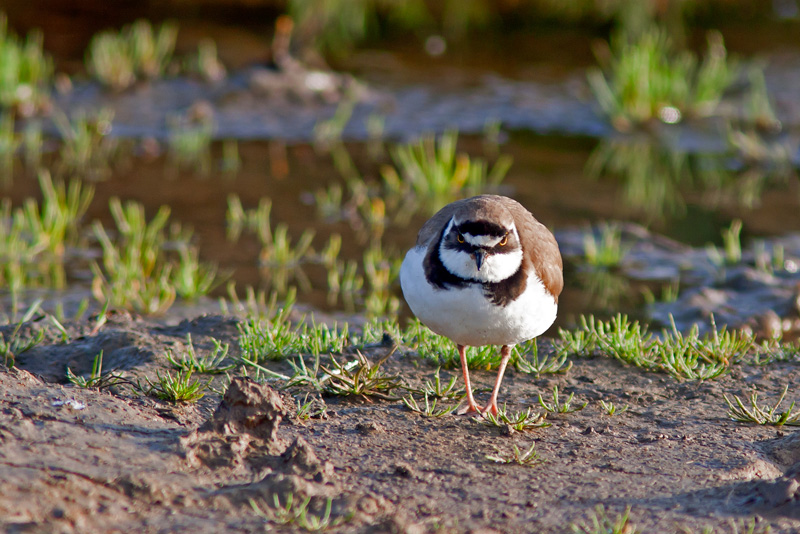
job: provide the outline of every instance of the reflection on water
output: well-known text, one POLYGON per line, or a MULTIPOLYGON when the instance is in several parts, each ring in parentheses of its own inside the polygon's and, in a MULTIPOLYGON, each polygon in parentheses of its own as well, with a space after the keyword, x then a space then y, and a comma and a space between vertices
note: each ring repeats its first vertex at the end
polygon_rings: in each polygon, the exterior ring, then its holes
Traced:
POLYGON ((796 187, 797 177, 790 158, 797 152, 796 140, 786 137, 771 141, 755 131, 746 132, 730 130, 727 150, 719 153, 698 153, 674 148, 656 138, 645 136, 602 139, 588 159, 586 169, 588 175, 594 178, 614 178, 621 183, 621 199, 636 212, 638 218, 649 222, 668 221, 685 216, 690 202, 710 210, 726 206, 736 210, 751 210, 759 207, 767 191, 778 188, 796 187))

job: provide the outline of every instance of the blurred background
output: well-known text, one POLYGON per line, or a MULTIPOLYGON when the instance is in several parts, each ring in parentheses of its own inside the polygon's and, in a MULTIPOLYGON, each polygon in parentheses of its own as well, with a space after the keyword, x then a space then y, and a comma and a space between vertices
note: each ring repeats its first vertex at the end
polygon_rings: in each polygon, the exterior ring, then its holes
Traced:
POLYGON ((37 299, 63 317, 74 317, 106 305, 146 315, 180 317, 206 311, 254 311, 287 298, 331 317, 407 318, 396 278, 400 262, 422 222, 447 202, 473 194, 493 191, 517 198, 556 233, 566 259, 567 281, 558 326, 575 325, 581 315, 626 313, 664 326, 674 319, 681 330, 710 320, 767 334, 797 331, 800 245, 797 170, 800 159, 800 3, 796 0, 575 0, 237 0, 121 2, 5 0, 0 21, 0 179, 3 186, 0 307, 9 321, 37 299))

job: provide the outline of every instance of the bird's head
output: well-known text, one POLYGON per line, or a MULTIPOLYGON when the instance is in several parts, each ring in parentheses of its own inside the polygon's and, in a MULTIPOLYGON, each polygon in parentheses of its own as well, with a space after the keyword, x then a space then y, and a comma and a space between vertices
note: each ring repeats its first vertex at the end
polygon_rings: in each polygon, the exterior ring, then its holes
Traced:
POLYGON ((462 279, 485 283, 494 283, 507 279, 517 272, 522 264, 523 254, 517 230, 513 220, 506 221, 468 220, 460 221, 454 216, 449 222, 443 233, 439 246, 439 255, 443 265, 452 274, 462 279))

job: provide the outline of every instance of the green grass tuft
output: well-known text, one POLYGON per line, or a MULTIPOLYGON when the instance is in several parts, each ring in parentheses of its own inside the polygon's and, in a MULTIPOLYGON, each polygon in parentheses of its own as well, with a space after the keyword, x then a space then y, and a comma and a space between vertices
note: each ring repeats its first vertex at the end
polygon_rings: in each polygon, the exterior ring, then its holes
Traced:
POLYGON ((8 19, 4 13, 0 11, 0 108, 10 109, 22 116, 31 116, 49 106, 50 98, 50 86, 53 75, 53 60, 43 51, 43 35, 37 31, 29 33, 24 42, 8 30, 8 19))
POLYGON ((383 177, 388 196, 411 197, 422 203, 426 212, 432 214, 445 205, 455 200, 484 192, 489 188, 495 187, 502 182, 512 163, 511 156, 501 155, 490 169, 485 159, 471 158, 466 154, 456 152, 458 134, 454 131, 449 131, 437 138, 433 136, 426 136, 415 143, 397 146, 391 152, 400 174, 394 168, 384 167, 383 177))
POLYGON ((600 107, 618 129, 627 130, 633 125, 657 118, 669 123, 679 122, 684 115, 707 116, 714 112, 724 92, 737 76, 738 67, 736 62, 728 58, 721 34, 714 32, 708 33, 708 46, 705 57, 701 63, 691 51, 677 50, 665 29, 654 26, 631 39, 621 31, 612 36, 610 50, 598 52, 598 57, 608 58, 600 68, 589 69, 588 80, 600 107))
POLYGON ((70 119, 63 113, 54 113, 53 120, 61 137, 61 146, 59 154, 59 172, 64 175, 80 176, 90 180, 97 181, 109 178, 112 172, 111 165, 113 159, 117 152, 118 140, 110 135, 114 116, 114 111, 110 109, 102 109, 91 114, 81 112, 76 114, 70 119))
POLYGON ((429 399, 429 395, 425 392, 424 397, 424 405, 420 406, 414 396, 410 395, 402 399, 403 404, 410 410, 423 416, 436 418, 450 414, 458 408, 458 405, 453 405, 436 410, 438 400, 437 398, 429 399))
POLYGON ((571 524, 571 529, 574 534, 635 534, 640 531, 629 522, 630 506, 623 513, 614 518, 610 518, 602 505, 598 505, 593 513, 589 513, 589 522, 583 521, 571 524))
POLYGON ((535 450, 535 443, 532 443, 529 449, 522 451, 518 448, 516 444, 512 444, 512 451, 509 453, 503 453, 499 448, 495 446, 495 454, 487 455, 486 458, 494 462, 508 464, 514 463, 528 467, 533 467, 544 462, 544 461, 535 450))
POLYGON ((169 371, 162 375, 157 370, 156 375, 157 378, 155 382, 145 377, 146 385, 137 382, 136 389, 147 395, 153 396, 166 401, 176 403, 192 403, 196 402, 206 394, 202 391, 207 388, 208 384, 204 384, 197 380, 191 380, 192 374, 192 370, 180 371, 173 376, 169 371))
POLYGON ((94 388, 101 389, 111 387, 123 383, 130 383, 130 381, 118 373, 114 372, 103 374, 102 368, 103 364, 103 350, 94 358, 91 374, 88 378, 83 376, 75 375, 71 369, 67 368, 67 379, 75 386, 83 389, 94 388))
POLYGON ((600 231, 599 236, 592 232, 587 232, 584 237, 584 254, 586 262, 593 267, 602 267, 606 268, 617 267, 623 260, 627 252, 626 248, 622 246, 621 235, 621 227, 617 224, 607 223, 600 226, 600 231))
POLYGON ((332 509, 332 498, 327 498, 325 502, 325 508, 319 513, 312 512, 311 507, 312 497, 307 497, 302 501, 295 499, 294 494, 289 493, 284 504, 281 504, 279 496, 276 492, 273 496, 273 506, 262 508, 252 499, 248 502, 256 515, 268 523, 280 525, 293 525, 308 532, 317 532, 340 526, 351 519, 352 514, 346 514, 335 519, 331 517, 332 509))
POLYGON ((37 300, 28 308, 12 332, 7 338, 5 334, 0 334, 0 355, 3 359, 3 364, 8 368, 15 366, 16 356, 33 348, 44 340, 44 330, 40 329, 36 331, 33 335, 23 336, 21 333, 22 326, 33 318, 35 314, 39 311, 42 300, 37 300))
POLYGON ((480 420, 481 422, 498 427, 510 427, 512 430, 520 432, 535 428, 543 428, 551 426, 546 420, 547 412, 543 413, 538 412, 533 413, 531 409, 514 413, 509 411, 505 404, 503 408, 498 410, 498 414, 494 415, 490 412, 484 415, 480 420))
POLYGON ((87 210, 95 189, 78 181, 71 181, 68 186, 60 181, 54 182, 46 171, 39 174, 39 184, 43 199, 40 203, 31 198, 25 200, 22 206, 13 209, 8 197, 0 203, 0 269, 0 285, 8 288, 13 296, 23 289, 31 287, 63 288, 66 282, 65 263, 68 248, 78 243, 78 225, 87 210))
POLYGON ((656 337, 637 321, 630 322, 625 315, 619 314, 607 322, 597 320, 591 315, 587 321, 586 316, 581 316, 581 327, 574 331, 559 330, 561 341, 559 349, 560 354, 588 355, 598 350, 610 355, 621 361, 647 370, 665 372, 678 379, 705 380, 714 378, 726 372, 732 363, 740 361, 755 346, 752 335, 728 331, 724 328, 718 331, 712 319, 712 333, 701 338, 697 324, 685 335, 678 331, 673 321, 671 330, 663 330, 660 337, 656 337))
POLYGON ((547 403, 539 393, 538 398, 538 403, 549 413, 557 413, 564 414, 576 412, 582 410, 587 406, 588 402, 585 402, 579 406, 573 407, 571 405, 574 395, 572 392, 567 399, 562 402, 560 400, 558 386, 554 386, 552 396, 553 400, 552 403, 547 403))
POLYGON ((90 43, 86 58, 87 70, 104 85, 116 91, 124 90, 138 81, 155 79, 164 75, 171 60, 177 36, 177 26, 165 22, 156 30, 148 21, 141 19, 130 25, 125 26, 118 32, 111 30, 102 32, 93 37, 90 43))
POLYGON ((397 400, 391 394, 392 390, 400 387, 402 381, 398 376, 386 375, 381 371, 381 367, 391 354, 374 363, 370 362, 361 352, 357 352, 355 359, 345 363, 340 363, 331 355, 333 369, 320 365, 320 369, 328 375, 328 379, 325 385, 325 391, 333 395, 348 396, 357 396, 367 400, 371 396, 386 400, 397 400))
POLYGON ((723 395, 725 401, 729 409, 728 416, 735 421, 747 423, 755 423, 761 425, 784 426, 800 426, 800 412, 793 412, 795 401, 789 405, 788 409, 782 412, 778 412, 778 408, 783 401, 788 391, 788 386, 786 386, 783 391, 778 400, 774 406, 758 406, 758 392, 752 392, 749 401, 750 406, 746 406, 738 396, 733 396, 733 402, 727 395, 723 395))
POLYGON ((143 206, 131 200, 124 204, 115 197, 110 200, 109 206, 116 225, 116 235, 114 240, 100 222, 94 222, 93 230, 103 250, 102 268, 97 262, 91 266, 94 276, 92 287, 96 299, 101 302, 110 302, 110 306, 125 308, 148 314, 163 314, 173 303, 178 295, 191 300, 205 294, 215 286, 217 278, 215 265, 200 263, 197 258, 197 250, 191 243, 192 232, 184 230, 178 225, 167 227, 170 211, 168 207, 162 206, 154 217, 148 221, 143 206), (172 248, 177 254, 168 252, 172 248))
POLYGON ((629 407, 627 405, 621 408, 614 404, 613 402, 609 401, 600 400, 601 407, 606 415, 613 416, 618 413, 622 413, 628 410, 629 407))
POLYGON ((214 345, 214 349, 205 355, 198 357, 192 341, 191 334, 187 334, 185 346, 185 350, 178 356, 173 356, 172 350, 167 350, 166 358, 175 369, 188 372, 195 372, 205 374, 221 374, 234 368, 235 364, 223 365, 223 362, 228 356, 229 344, 225 344, 214 338, 210 338, 214 345))

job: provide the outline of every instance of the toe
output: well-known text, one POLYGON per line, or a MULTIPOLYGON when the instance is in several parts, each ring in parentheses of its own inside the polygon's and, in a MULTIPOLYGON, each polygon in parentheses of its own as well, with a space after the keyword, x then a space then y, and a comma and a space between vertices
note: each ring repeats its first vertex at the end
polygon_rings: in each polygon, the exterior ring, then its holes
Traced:
POLYGON ((467 404, 459 407, 456 411, 457 414, 460 415, 476 413, 481 413, 480 409, 477 405, 473 404, 467 404))
POLYGON ((489 403, 481 412, 482 415, 486 415, 487 413, 491 413, 491 414, 496 416, 498 413, 498 408, 496 404, 494 403, 489 403))

